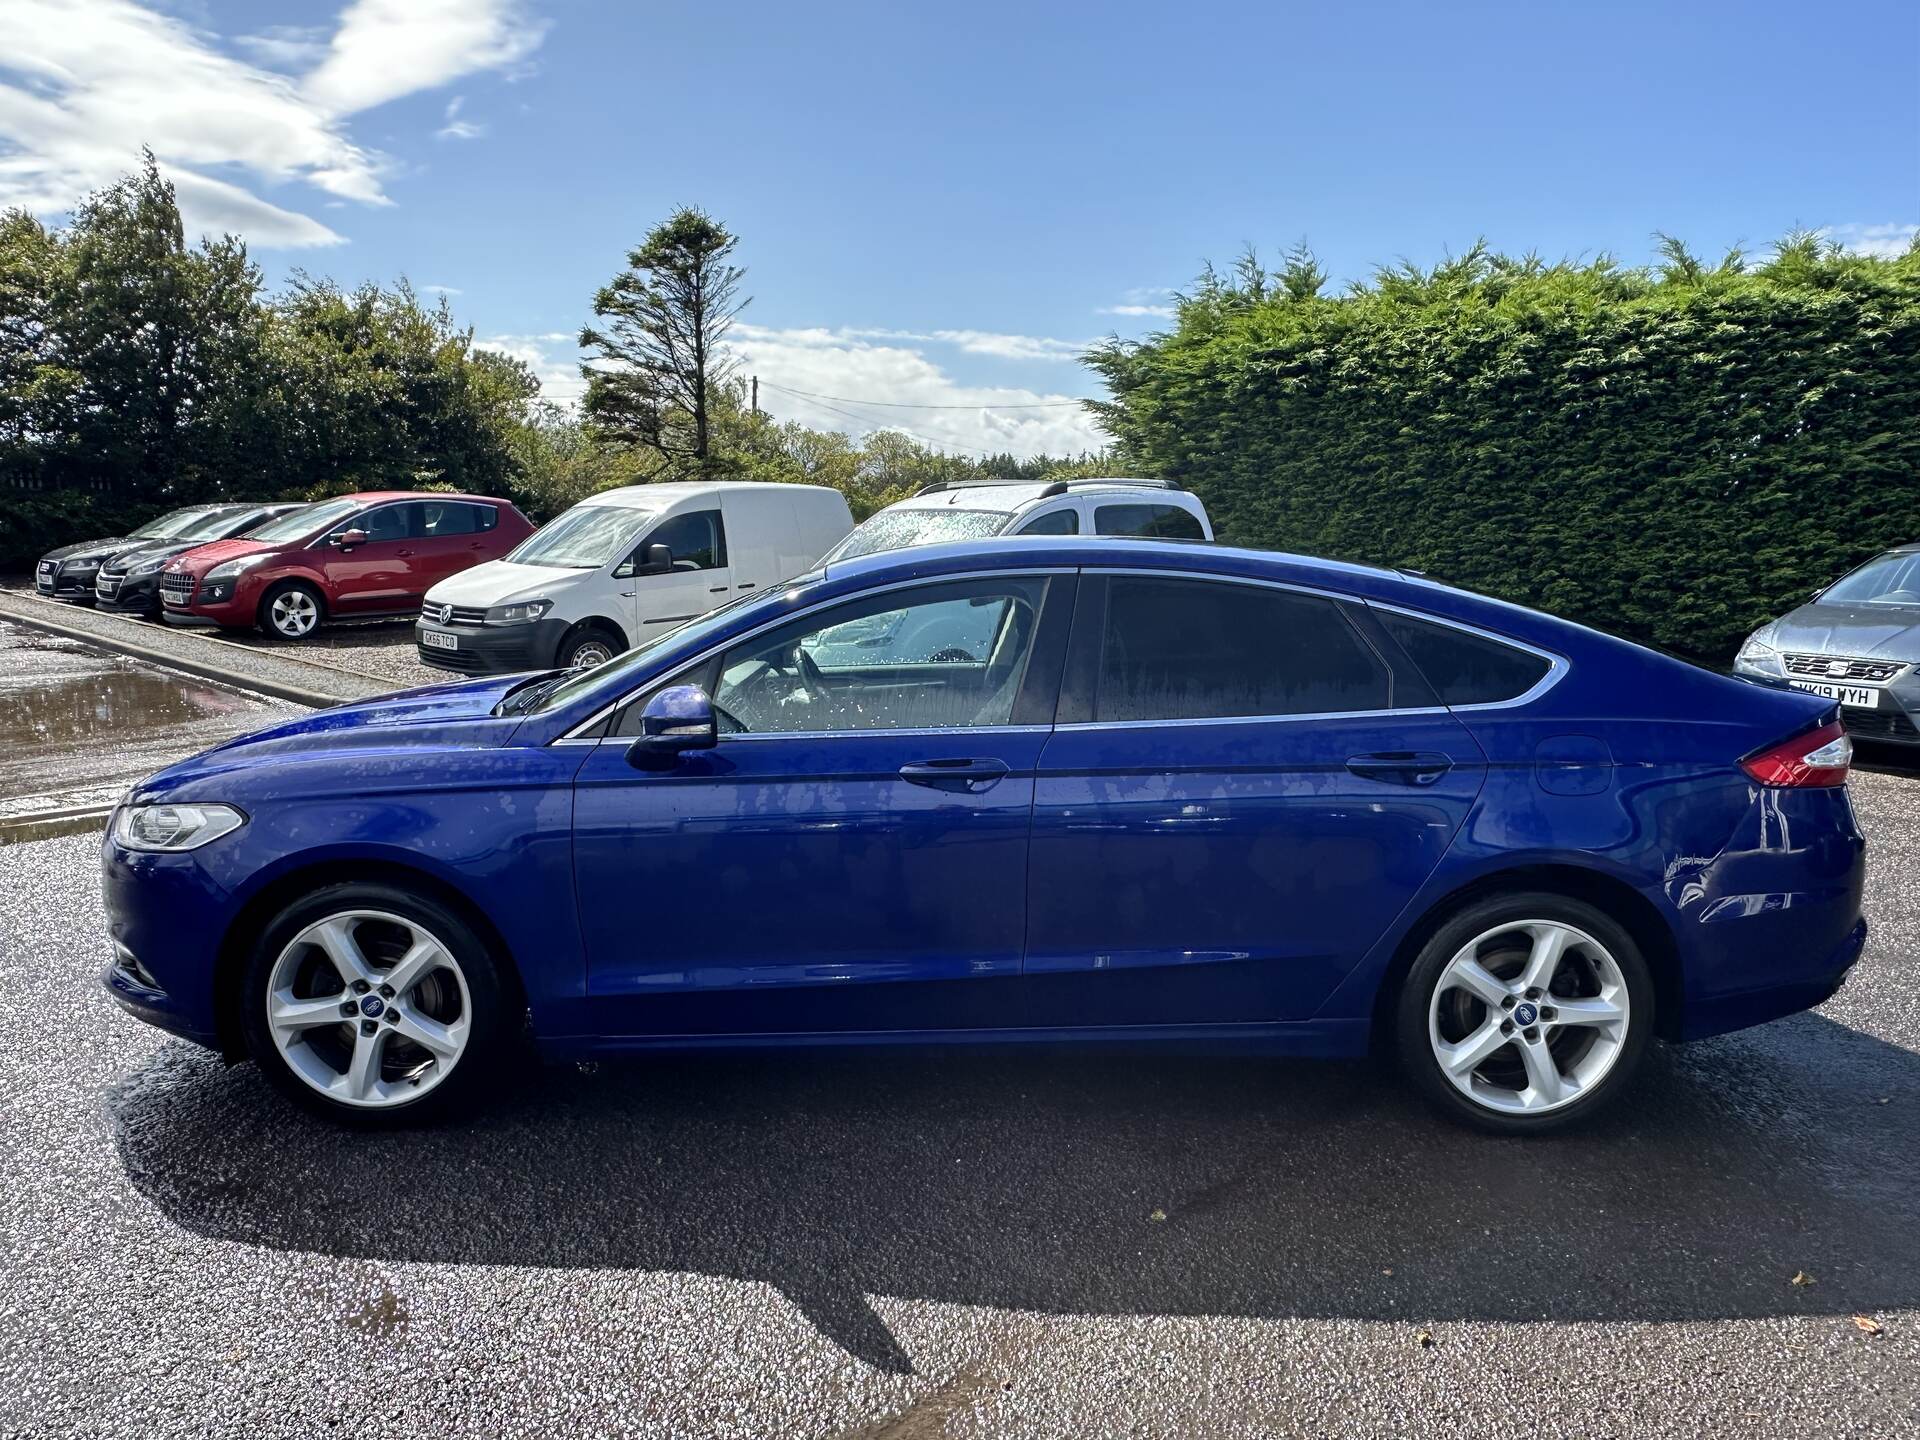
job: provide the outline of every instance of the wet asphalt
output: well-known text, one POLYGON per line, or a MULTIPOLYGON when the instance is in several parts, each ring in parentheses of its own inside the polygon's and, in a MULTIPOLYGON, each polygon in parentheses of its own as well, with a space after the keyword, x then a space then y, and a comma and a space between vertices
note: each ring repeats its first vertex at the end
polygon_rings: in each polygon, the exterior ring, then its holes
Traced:
POLYGON ((0 1436, 611 1435, 715 1436, 1895 1435, 1920 1433, 1920 785, 1913 772, 1861 774, 1853 788, 1870 841, 1869 950, 1850 985, 1818 1012, 1690 1047, 1657 1048, 1634 1095, 1593 1129, 1543 1141, 1495 1141, 1435 1121, 1374 1066, 1289 1064, 1167 1053, 794 1054, 529 1070, 477 1121, 429 1132, 349 1136, 286 1106, 259 1077, 122 1017, 97 990, 103 950, 95 836, 0 847, 0 1436))

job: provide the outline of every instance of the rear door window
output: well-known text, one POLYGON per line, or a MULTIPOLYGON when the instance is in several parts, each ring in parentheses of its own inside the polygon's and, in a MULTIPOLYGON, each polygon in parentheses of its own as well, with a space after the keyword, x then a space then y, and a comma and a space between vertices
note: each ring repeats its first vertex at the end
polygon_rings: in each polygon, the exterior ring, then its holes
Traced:
POLYGON ((421 519, 418 533, 420 538, 434 538, 472 534, 484 528, 492 528, 480 524, 481 507, 461 502, 445 501, 424 501, 418 506, 421 519))
POLYGON ((1024 535, 1074 535, 1079 533, 1078 514, 1071 508, 1062 508, 1039 516, 1021 526, 1016 533, 1024 535))
POLYGON ((1334 600, 1290 591, 1228 582, 1115 575, 1110 581, 1093 709, 1095 722, 1183 720, 1382 711, 1390 706, 1390 672, 1334 600))
POLYGON ((1496 703, 1512 700, 1532 689, 1547 674, 1552 662, 1541 656, 1473 633, 1386 610, 1375 611, 1382 626, 1420 670, 1443 703, 1449 706, 1496 703))
POLYGON ((1139 502, 1098 505, 1095 512, 1095 533, 1104 536, 1128 536, 1152 538, 1204 540, 1205 535, 1197 517, 1180 506, 1162 503, 1139 502))

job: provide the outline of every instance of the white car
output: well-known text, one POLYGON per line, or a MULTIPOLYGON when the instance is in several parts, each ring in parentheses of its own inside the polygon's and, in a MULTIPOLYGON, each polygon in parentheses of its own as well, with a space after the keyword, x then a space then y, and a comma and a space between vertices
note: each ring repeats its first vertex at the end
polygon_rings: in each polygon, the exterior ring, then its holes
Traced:
POLYGON ((874 514, 822 558, 824 563, 911 546, 1003 535, 1096 535, 1210 541, 1215 537, 1205 507, 1197 497, 1166 480, 1099 478, 1057 482, 979 481, 939 482, 874 514))
POLYGON ((590 496, 544 526, 503 559, 476 566, 433 586, 426 596, 415 631, 421 661, 438 668, 473 674, 596 665, 733 599, 804 573, 853 528, 844 495, 830 487, 736 482, 631 485, 590 496))
MULTIPOLYGON (((871 516, 822 559, 825 563, 912 546, 998 535, 1105 535, 1212 541, 1214 531, 1199 498, 1162 480, 1110 478, 1054 482, 967 481, 935 484, 871 516)), ((922 665, 984 661, 999 645, 998 612, 979 609, 963 601, 877 614, 820 632, 803 647, 818 666, 922 665)))

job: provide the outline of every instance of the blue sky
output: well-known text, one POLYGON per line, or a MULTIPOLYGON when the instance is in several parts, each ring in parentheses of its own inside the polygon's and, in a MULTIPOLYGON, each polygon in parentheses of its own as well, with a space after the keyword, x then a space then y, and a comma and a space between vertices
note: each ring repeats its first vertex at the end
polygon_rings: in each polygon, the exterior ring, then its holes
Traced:
POLYGON ((1099 438, 1073 408, 1002 410, 1094 393, 1073 355, 1093 336, 1151 329, 1168 290, 1253 242, 1273 256, 1303 237, 1341 279, 1403 256, 1427 263, 1484 235, 1497 248, 1647 259, 1656 227, 1714 254, 1735 243, 1759 250, 1792 226, 1823 227, 1856 247, 1899 247, 1920 222, 1920 4, 1867 1, 1816 13, 1799 4, 998 4, 587 3, 583 0, 354 0, 269 7, 222 0, 7 0, 0 8, 0 199, 52 217, 152 144, 197 226, 238 229, 276 283, 293 269, 438 287, 484 340, 527 357, 561 396, 574 389, 572 336, 627 248, 675 205, 700 204, 737 231, 753 299, 739 345, 774 413, 854 430, 891 422, 957 448, 1073 449, 1099 438), (832 411, 789 390, 854 398, 832 411))

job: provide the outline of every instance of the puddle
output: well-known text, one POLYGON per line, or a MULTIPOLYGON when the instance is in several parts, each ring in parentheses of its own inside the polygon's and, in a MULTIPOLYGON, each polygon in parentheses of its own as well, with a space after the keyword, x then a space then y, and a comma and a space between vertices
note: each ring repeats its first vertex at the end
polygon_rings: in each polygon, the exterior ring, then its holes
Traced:
POLYGON ((115 781, 129 781, 221 740, 265 726, 298 708, 186 678, 71 641, 0 621, 0 802, 37 797, 55 798, 115 781))

